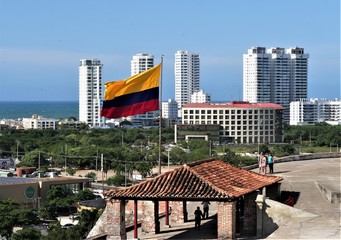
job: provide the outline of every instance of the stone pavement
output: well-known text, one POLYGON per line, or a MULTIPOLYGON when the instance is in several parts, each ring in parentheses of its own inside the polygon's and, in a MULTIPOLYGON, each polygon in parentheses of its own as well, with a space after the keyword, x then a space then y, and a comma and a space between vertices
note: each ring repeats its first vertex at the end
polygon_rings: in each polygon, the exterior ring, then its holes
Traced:
MULTIPOLYGON (((324 159, 299 161, 279 163, 275 163, 274 168, 274 174, 285 178, 282 182, 281 190, 293 194, 297 197, 295 206, 294 207, 316 215, 313 217, 304 217, 290 218, 285 224, 281 224, 277 230, 267 237, 267 239, 340 239, 340 190, 341 186, 340 181, 340 168, 341 158, 324 159), (330 198, 328 198, 327 193, 335 192, 333 204, 330 198), (325 192, 320 191, 321 185, 325 192)), ((216 204, 211 202, 210 209, 211 218, 202 221, 202 227, 201 231, 194 230, 193 212, 197 206, 201 206, 199 202, 190 202, 188 206, 189 220, 193 220, 183 224, 175 225, 168 227, 164 226, 164 218, 160 219, 161 233, 156 235, 142 235, 139 227, 138 239, 217 239, 216 224, 216 204)), ((127 234, 128 239, 133 239, 133 231, 129 231, 127 234)))
POLYGON ((334 158, 330 159, 324 159, 300 161, 290 162, 275 164, 274 169, 275 174, 284 178, 282 182, 281 190, 294 193, 298 196, 297 201, 294 207, 316 215, 316 217, 310 218, 301 218, 299 217, 290 219, 285 225, 281 225, 274 233, 267 237, 267 239, 340 239, 340 190, 341 186, 340 181, 340 158, 334 158), (329 192, 333 192, 339 195, 338 201, 330 202, 323 192, 319 189, 321 185, 329 192))

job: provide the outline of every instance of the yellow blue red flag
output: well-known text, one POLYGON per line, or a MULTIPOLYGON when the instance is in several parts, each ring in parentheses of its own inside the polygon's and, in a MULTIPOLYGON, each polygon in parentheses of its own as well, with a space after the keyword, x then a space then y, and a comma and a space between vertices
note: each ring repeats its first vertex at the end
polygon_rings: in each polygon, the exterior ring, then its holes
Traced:
POLYGON ((161 62, 160 64, 143 72, 121 81, 114 81, 105 83, 105 89, 103 105, 101 111, 101 116, 108 118, 116 118, 140 114, 159 109, 159 83, 161 72, 161 62))

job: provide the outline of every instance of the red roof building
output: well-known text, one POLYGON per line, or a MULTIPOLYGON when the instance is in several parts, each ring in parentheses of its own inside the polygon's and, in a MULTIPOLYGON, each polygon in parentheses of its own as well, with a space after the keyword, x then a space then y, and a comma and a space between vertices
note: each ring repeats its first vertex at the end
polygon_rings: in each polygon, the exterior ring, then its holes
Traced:
POLYGON ((249 193, 278 182, 283 178, 270 175, 261 175, 251 171, 245 170, 230 164, 224 162, 220 160, 208 159, 182 166, 153 178, 124 189, 107 191, 105 195, 110 198, 131 200, 135 199, 140 200, 163 200, 174 201, 187 199, 191 201, 214 200, 233 200, 249 193))
MULTIPOLYGON (((173 223, 188 222, 187 201, 208 201, 217 203, 217 233, 218 239, 234 239, 237 231, 255 235, 257 228, 257 209, 256 198, 260 192, 266 192, 268 198, 274 199, 279 198, 281 177, 270 175, 263 175, 240 168, 216 159, 207 159, 185 165, 130 187, 114 190, 107 191, 105 194, 107 201, 106 209, 99 220, 100 223, 105 222, 106 226, 97 227, 106 233, 108 237, 126 238, 125 227, 125 205, 129 199, 134 201, 134 238, 137 238, 137 231, 138 201, 142 201, 142 213, 141 228, 144 233, 158 234, 161 230, 159 219, 159 201, 165 201, 165 221, 167 226, 169 223, 169 215, 173 223), (170 207, 173 211, 169 214, 170 207)), ((103 234, 103 232, 97 232, 97 234, 103 234)))
MULTIPOLYGON (((182 106, 182 124, 176 126, 175 135, 175 142, 186 140, 190 137, 195 138, 194 134, 190 134, 191 136, 185 136, 182 133, 182 125, 195 125, 193 126, 208 125, 212 124, 221 126, 219 131, 220 139, 218 143, 240 143, 253 144, 282 143, 284 138, 283 133, 282 113, 284 108, 277 104, 269 103, 230 102, 232 103, 190 103, 182 106)), ((197 134, 202 137, 202 133, 197 134)))

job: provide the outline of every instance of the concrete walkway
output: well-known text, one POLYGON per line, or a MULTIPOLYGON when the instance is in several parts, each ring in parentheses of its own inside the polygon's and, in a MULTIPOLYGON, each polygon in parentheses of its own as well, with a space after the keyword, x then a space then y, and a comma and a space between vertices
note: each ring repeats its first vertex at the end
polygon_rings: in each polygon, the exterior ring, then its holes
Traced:
MULTIPOLYGON (((286 224, 281 224, 277 230, 267 237, 267 239, 340 239, 340 202, 334 199, 334 203, 320 190, 321 186, 328 192, 338 193, 340 199, 340 174, 341 158, 332 158, 330 159, 322 159, 277 163, 274 167, 274 174, 285 178, 282 182, 281 190, 297 195, 297 201, 294 207, 316 215, 315 217, 303 217, 291 218, 286 224)), ((189 222, 169 227, 164 225, 164 218, 160 219, 161 233, 156 235, 143 235, 139 227, 138 239, 217 239, 216 224, 216 203, 211 203, 210 210, 211 218, 202 221, 202 227, 201 231, 194 230, 194 221, 189 222)), ((194 219, 193 214, 196 206, 201 206, 199 202, 190 202, 188 206, 189 220, 194 219)), ((133 239, 133 231, 129 231, 127 234, 128 239, 133 239)))
POLYGON ((340 198, 340 191, 341 187, 340 180, 340 168, 341 158, 334 158, 332 159, 326 159, 299 161, 276 164, 274 168, 275 174, 284 178, 282 182, 281 190, 294 193, 298 196, 297 201, 294 207, 318 216, 311 218, 293 218, 284 225, 281 225, 274 233, 267 237, 269 239, 340 239, 340 202, 334 200, 333 204, 321 190, 319 186, 323 185, 326 190, 330 192, 338 193, 340 198))

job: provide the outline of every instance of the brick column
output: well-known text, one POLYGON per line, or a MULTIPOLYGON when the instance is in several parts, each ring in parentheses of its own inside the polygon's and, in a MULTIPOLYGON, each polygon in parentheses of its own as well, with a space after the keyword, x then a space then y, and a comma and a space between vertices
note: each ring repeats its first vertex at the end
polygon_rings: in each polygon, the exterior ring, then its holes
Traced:
POLYGON ((123 200, 111 200, 107 202, 106 207, 107 213, 106 226, 107 240, 127 239, 125 223, 125 201, 123 200))
POLYGON ((171 207, 172 209, 170 217, 171 217, 171 222, 174 223, 185 223, 183 222, 187 221, 187 206, 186 201, 172 201, 171 203, 171 207))
POLYGON ((257 220, 256 208, 257 209, 256 203, 255 201, 257 197, 258 193, 257 192, 253 192, 246 195, 245 194, 244 201, 244 218, 243 231, 243 235, 250 236, 255 236, 256 234, 257 220))
POLYGON ((218 215, 217 223, 218 240, 229 239, 235 239, 236 235, 236 201, 232 201, 234 202, 217 202, 217 217, 218 215))
POLYGON ((143 201, 142 208, 142 219, 141 223, 142 233, 145 234, 154 234, 159 232, 160 230, 159 215, 158 206, 158 202, 148 201, 143 201))

